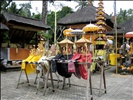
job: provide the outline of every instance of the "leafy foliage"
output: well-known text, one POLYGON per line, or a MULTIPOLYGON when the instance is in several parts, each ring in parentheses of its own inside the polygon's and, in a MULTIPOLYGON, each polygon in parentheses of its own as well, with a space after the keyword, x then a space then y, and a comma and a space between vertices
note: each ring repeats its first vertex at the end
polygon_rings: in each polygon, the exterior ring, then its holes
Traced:
POLYGON ((12 1, 13 0, 0 0, 0 6, 1 4, 0 10, 2 14, 4 11, 7 11, 7 7, 9 6, 12 1))
POLYGON ((28 17, 31 18, 31 13, 30 9, 32 9, 30 1, 29 3, 26 3, 20 4, 21 9, 19 14, 22 16, 28 17))
POLYGON ((78 8, 78 10, 83 8, 87 6, 89 5, 87 4, 94 4, 92 2, 95 0, 73 0, 79 4, 74 8, 78 8))
MULTIPOLYGON (((60 11, 56 12, 53 11, 47 15, 47 21, 48 25, 50 25, 52 30, 49 30, 49 35, 52 35, 50 36, 51 38, 50 42, 52 43, 54 39, 54 35, 55 21, 55 12, 57 15, 57 21, 62 18, 69 14, 73 13, 72 8, 68 7, 69 6, 64 6, 60 11)), ((57 37, 61 34, 60 31, 60 29, 58 25, 57 27, 57 37)))
POLYGON ((117 18, 117 23, 122 23, 127 20, 133 17, 133 9, 123 10, 121 8, 119 13, 118 11, 117 18))

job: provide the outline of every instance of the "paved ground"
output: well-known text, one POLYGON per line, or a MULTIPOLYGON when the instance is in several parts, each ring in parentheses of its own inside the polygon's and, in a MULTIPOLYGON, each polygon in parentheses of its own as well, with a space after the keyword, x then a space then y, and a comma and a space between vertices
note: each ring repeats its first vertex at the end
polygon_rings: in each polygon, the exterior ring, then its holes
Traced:
MULTIPOLYGON (((1 100, 85 100, 85 89, 84 87, 70 86, 72 87, 65 86, 65 89, 63 90, 61 89, 62 83, 62 81, 60 84, 59 91, 52 92, 52 90, 51 89, 47 89, 46 94, 47 95, 43 96, 43 89, 40 89, 37 95, 36 92, 36 87, 34 86, 29 86, 26 84, 20 85, 18 89, 16 89, 17 84, 20 71, 10 71, 6 72, 2 72, 1 75, 1 100)), ((115 74, 115 70, 113 66, 112 68, 111 68, 105 72, 106 76, 107 94, 103 94, 100 98, 98 95, 99 91, 95 89, 93 89, 93 100, 133 100, 133 75, 123 75, 115 74)), ((92 86, 96 88, 100 87, 99 86, 99 80, 100 75, 98 72, 92 75, 92 86)), ((86 81, 82 79, 79 79, 74 76, 72 76, 71 81, 71 83, 76 84, 85 85, 86 83, 86 81)), ((29 74, 30 83, 34 83, 35 74, 31 74, 30 76, 29 74)), ((22 82, 27 80, 26 79, 24 73, 23 74, 21 80, 22 82)), ((55 81, 54 80, 55 88, 57 85, 55 81)), ((51 85, 49 82, 49 87, 51 87, 51 85)), ((62 79, 61 76, 60 78, 62 79)))

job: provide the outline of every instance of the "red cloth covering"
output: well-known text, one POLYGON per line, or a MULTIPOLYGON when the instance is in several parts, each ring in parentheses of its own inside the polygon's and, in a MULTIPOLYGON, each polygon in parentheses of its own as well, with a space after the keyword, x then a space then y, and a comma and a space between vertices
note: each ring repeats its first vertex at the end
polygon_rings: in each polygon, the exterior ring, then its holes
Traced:
MULTIPOLYGON (((88 69, 87 71, 88 67, 87 65, 79 65, 80 74, 83 79, 87 80, 88 76, 88 69)), ((85 61, 89 62, 92 62, 92 55, 91 54, 87 54, 87 57, 85 54, 81 54, 81 58, 77 61, 80 62, 87 62, 85 61)))
POLYGON ((88 76, 88 69, 87 71, 88 67, 86 63, 86 66, 85 64, 83 65, 79 64, 81 65, 78 65, 78 68, 76 64, 75 66, 73 61, 72 63, 72 60, 77 60, 79 62, 92 62, 92 54, 91 53, 86 55, 87 54, 74 53, 72 58, 68 64, 68 72, 73 72, 74 73, 76 77, 80 78, 81 77, 86 80, 87 80, 88 76))
POLYGON ((74 62, 70 61, 68 64, 68 72, 75 72, 75 66, 74 62))

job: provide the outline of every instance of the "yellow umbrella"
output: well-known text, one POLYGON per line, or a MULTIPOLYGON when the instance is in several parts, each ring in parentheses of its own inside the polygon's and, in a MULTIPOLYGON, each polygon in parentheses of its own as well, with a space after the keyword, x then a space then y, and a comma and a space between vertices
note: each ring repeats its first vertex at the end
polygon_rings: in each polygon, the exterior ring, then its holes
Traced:
POLYGON ((79 46, 83 46, 86 42, 88 44, 92 44, 92 42, 87 39, 83 36, 82 37, 82 38, 76 41, 75 42, 76 45, 79 46))
POLYGON ((67 36, 76 36, 70 33, 74 30, 70 28, 69 29, 65 29, 63 32, 64 35, 67 36))
POLYGON ((85 32, 93 32, 98 30, 99 28, 99 27, 95 25, 90 23, 91 24, 89 24, 82 28, 84 29, 81 29, 85 32))
POLYGON ((66 46, 67 43, 70 47, 71 46, 73 45, 73 42, 66 38, 65 39, 57 43, 60 44, 62 46, 66 46))

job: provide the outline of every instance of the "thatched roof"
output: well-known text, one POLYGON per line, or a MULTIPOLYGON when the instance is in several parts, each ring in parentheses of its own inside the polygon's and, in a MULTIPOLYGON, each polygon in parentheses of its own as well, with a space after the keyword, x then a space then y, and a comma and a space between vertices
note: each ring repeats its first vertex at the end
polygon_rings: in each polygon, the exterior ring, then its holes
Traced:
MULTIPOLYGON (((96 23, 96 11, 97 7, 92 6, 94 5, 90 5, 88 6, 83 8, 75 12, 64 17, 59 20, 58 20, 57 24, 60 25, 69 25, 72 24, 70 25, 75 24, 87 24, 91 22, 92 23, 96 23)), ((113 23, 110 18, 108 14, 106 14, 106 18, 105 16, 106 20, 106 22, 108 26, 113 27, 113 23)))
MULTIPOLYGON (((117 29, 117 35, 122 35, 125 31, 125 30, 121 28, 122 29, 117 29)), ((106 35, 112 35, 116 34, 116 32, 114 28, 112 31, 110 31, 106 32, 106 35)))
POLYGON ((128 32, 133 31, 133 17, 128 20, 118 25, 123 29, 124 30, 126 31, 124 32, 128 32))
POLYGON ((36 41, 37 41, 37 32, 40 31, 51 29, 49 28, 51 27, 45 24, 44 23, 42 20, 40 20, 29 18, 14 14, 10 13, 4 12, 1 17, 1 23, 5 24, 9 29, 10 42, 13 43, 29 43, 31 40, 36 41))
POLYGON ((4 14, 3 12, 3 16, 6 20, 6 21, 10 23, 10 22, 14 22, 22 24, 29 25, 37 27, 44 29, 50 29, 50 27, 48 25, 44 24, 45 23, 41 20, 34 19, 25 17, 15 14, 5 12, 4 14))
MULTIPOLYGON (((129 32, 133 31, 133 18, 130 19, 122 23, 121 23, 117 25, 121 28, 117 29, 117 33, 118 35, 122 35, 128 32, 129 32)), ((111 35, 115 34, 115 30, 113 29, 112 31, 108 32, 106 32, 106 34, 110 34, 111 35)))
POLYGON ((0 24, 0 31, 8 31, 9 29, 7 26, 1 23, 0 24))

